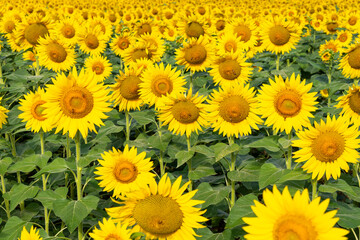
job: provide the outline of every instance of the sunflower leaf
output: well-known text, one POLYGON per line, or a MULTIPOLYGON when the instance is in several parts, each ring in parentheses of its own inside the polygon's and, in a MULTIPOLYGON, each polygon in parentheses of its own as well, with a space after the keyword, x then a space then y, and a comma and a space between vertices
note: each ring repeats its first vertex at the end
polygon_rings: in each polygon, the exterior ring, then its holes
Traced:
POLYGON ((235 203, 234 207, 231 210, 227 219, 226 228, 233 228, 238 226, 242 224, 245 222, 241 219, 244 217, 248 217, 255 216, 251 208, 252 205, 254 205, 254 200, 258 200, 258 198, 253 194, 249 194, 239 198, 235 203))
POLYGON ((68 191, 69 190, 65 187, 59 187, 61 188, 57 188, 55 191, 49 190, 39 192, 35 199, 41 202, 43 206, 49 209, 53 210, 53 202, 57 200, 66 199, 66 195, 68 191))
POLYGON ((228 178, 233 181, 252 182, 256 182, 259 180, 259 176, 260 172, 261 164, 257 162, 249 162, 246 166, 239 170, 231 171, 227 173, 228 178))
POLYGON ((230 145, 223 143, 218 143, 213 146, 212 147, 214 151, 215 155, 215 160, 218 161, 232 153, 240 150, 241 148, 240 146, 234 143, 235 144, 230 145))
POLYGON ((50 163, 45 166, 38 172, 34 175, 32 176, 36 178, 40 176, 44 173, 55 173, 64 172, 68 167, 65 160, 62 158, 56 158, 50 163))
POLYGON ((155 123, 155 113, 153 109, 150 109, 146 110, 138 111, 134 112, 130 112, 131 117, 133 117, 136 121, 137 122, 141 125, 146 125, 150 123, 155 123))
POLYGON ((264 148, 272 152, 276 152, 280 150, 280 147, 278 143, 278 136, 267 136, 269 137, 265 137, 259 140, 258 140, 246 145, 247 147, 256 148, 264 148))
POLYGON ((194 198, 199 200, 203 200, 206 202, 202 204, 202 208, 205 208, 211 205, 217 204, 218 203, 225 199, 229 194, 231 190, 231 186, 221 187, 214 189, 211 186, 208 182, 203 182, 197 187, 198 191, 195 195, 194 198))
POLYGON ((352 188, 347 182, 342 179, 338 179, 338 182, 328 183, 326 185, 322 185, 319 187, 319 191, 322 192, 329 193, 333 193, 337 191, 339 191, 352 195, 356 195, 355 191, 352 188))
POLYGON ((10 201, 10 211, 14 210, 17 205, 21 202, 27 199, 35 197, 38 192, 40 189, 39 187, 35 186, 29 186, 22 184, 16 184, 18 185, 13 185, 13 186, 9 192, 7 192, 4 194, 3 195, 4 198, 10 201))
POLYGON ((274 183, 281 177, 282 173, 282 169, 277 168, 276 166, 270 163, 266 163, 261 166, 259 176, 259 189, 262 189, 269 185, 274 183))
POLYGON ((6 172, 8 168, 11 164, 12 163, 12 159, 9 157, 7 157, 0 160, 0 175, 4 175, 6 172))
POLYGON ((177 167, 179 167, 186 163, 187 161, 193 157, 194 153, 194 151, 190 150, 192 151, 182 150, 184 151, 179 151, 175 156, 177 160, 177 167))
POLYGON ((5 227, 2 230, 0 234, 0 239, 5 240, 11 240, 18 239, 18 237, 20 237, 21 232, 24 226, 28 229, 31 227, 32 223, 28 222, 25 221, 16 216, 12 216, 6 223, 5 227))
POLYGON ((360 208, 356 207, 353 207, 347 204, 341 204, 339 203, 338 211, 336 215, 336 216, 340 218, 338 222, 338 223, 341 227, 348 228, 358 228, 356 227, 360 226, 360 208))

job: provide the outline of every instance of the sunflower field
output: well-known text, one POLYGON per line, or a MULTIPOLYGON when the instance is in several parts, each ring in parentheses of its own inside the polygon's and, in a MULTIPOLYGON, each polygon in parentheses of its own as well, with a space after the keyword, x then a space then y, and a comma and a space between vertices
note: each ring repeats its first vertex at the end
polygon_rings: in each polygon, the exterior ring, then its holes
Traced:
POLYGON ((175 240, 360 240, 360 36, 360 2, 353 0, 305 0, 301 1, 271 0, 178 0, 145 1, 85 0, 0 0, 0 240, 7 240, 115 240, 144 239, 175 240))

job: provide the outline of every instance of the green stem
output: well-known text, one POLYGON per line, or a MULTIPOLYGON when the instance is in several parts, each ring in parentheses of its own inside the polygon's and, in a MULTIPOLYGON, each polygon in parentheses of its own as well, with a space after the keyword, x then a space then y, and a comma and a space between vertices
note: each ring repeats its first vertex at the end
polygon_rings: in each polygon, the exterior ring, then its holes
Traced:
POLYGON ((67 133, 66 136, 66 158, 70 158, 71 156, 70 141, 69 133, 67 133))
MULTIPOLYGON (((292 145, 291 142, 288 148, 288 154, 286 162, 286 167, 287 169, 291 169, 292 161, 292 145)), ((291 140, 292 136, 292 130, 288 135, 289 142, 291 140)))
MULTIPOLYGON (((163 159, 163 154, 164 154, 162 150, 160 150, 159 161, 160 168, 160 172, 161 178, 165 173, 165 169, 163 159)), ((158 131, 160 142, 162 137, 161 127, 161 123, 159 120, 158 127, 158 131)))
POLYGON ((276 70, 279 71, 280 60, 280 56, 282 55, 278 54, 277 53, 276 64, 276 70))
POLYGON ((359 168, 359 162, 355 164, 354 165, 354 171, 356 175, 358 182, 359 187, 360 187, 360 183, 359 168))
MULTIPOLYGON (((192 181, 190 177, 190 174, 192 170, 192 162, 191 158, 187 161, 188 169, 188 178, 190 182, 189 186, 188 187, 188 191, 192 191, 192 181)), ((187 136, 187 150, 189 151, 191 150, 190 137, 191 136, 187 136)))
POLYGON ((40 75, 40 68, 38 56, 37 54, 35 55, 36 63, 35 75, 38 76, 40 75))
POLYGON ((126 109, 125 111, 126 125, 126 141, 129 141, 130 139, 130 126, 129 117, 129 113, 126 109))
POLYGON ((0 63, 0 84, 4 84, 3 78, 2 67, 2 63, 0 63))
MULTIPOLYGON (((235 185, 235 181, 231 181, 231 190, 230 207, 230 211, 235 204, 236 198, 235 185)), ((232 152, 231 155, 231 161, 229 171, 235 171, 236 160, 236 156, 235 152, 232 152)), ((229 145, 235 144, 234 143, 234 136, 231 136, 229 139, 229 145)))
MULTIPOLYGON (((75 136, 76 154, 76 167, 77 171, 76 178, 77 199, 79 202, 82 198, 82 193, 81 178, 81 174, 82 168, 79 166, 79 162, 81 153, 80 134, 78 130, 75 136)), ((81 222, 78 227, 78 239, 81 240, 82 240, 83 236, 83 226, 81 222)))
MULTIPOLYGON (((353 228, 351 228, 351 230, 356 240, 359 240, 359 238, 358 238, 356 233, 355 232, 353 228)), ((360 227, 359 230, 360 231, 360 227)), ((360 234, 360 232, 358 233, 360 234)))
MULTIPOLYGON (((330 87, 332 80, 332 60, 330 61, 329 70, 327 74, 328 79, 329 93, 330 91, 330 87)), ((328 107, 332 106, 331 105, 331 98, 329 94, 328 99, 328 107)))
MULTIPOLYGON (((45 230, 48 235, 49 235, 49 215, 48 210, 44 205, 44 212, 45 226, 45 230)), ((40 131, 40 141, 41 151, 41 155, 44 155, 45 151, 45 145, 44 136, 44 132, 42 131, 40 131)), ((45 174, 42 175, 43 191, 46 191, 47 187, 47 179, 45 175, 45 174)))
POLYGON ((190 69, 190 74, 189 85, 189 89, 192 89, 193 87, 193 73, 190 69))
POLYGON ((313 179, 311 180, 312 184, 312 199, 313 201, 316 197, 317 199, 318 194, 317 193, 317 180, 315 179, 313 179))
MULTIPOLYGON (((15 142, 16 144, 15 136, 14 134, 10 134, 10 138, 11 146, 12 156, 15 158, 17 156, 16 147, 15 142)), ((20 185, 21 183, 21 174, 18 170, 17 175, 17 181, 20 185)), ((20 210, 23 211, 25 207, 24 202, 25 201, 21 201, 20 204, 20 210)))
MULTIPOLYGON (((10 213, 9 200, 5 199, 4 199, 6 211, 7 218, 9 219, 11 217, 10 213)), ((0 175, 1 179, 2 190, 2 194, 6 193, 6 190, 4 176, 2 175, 0 175)))

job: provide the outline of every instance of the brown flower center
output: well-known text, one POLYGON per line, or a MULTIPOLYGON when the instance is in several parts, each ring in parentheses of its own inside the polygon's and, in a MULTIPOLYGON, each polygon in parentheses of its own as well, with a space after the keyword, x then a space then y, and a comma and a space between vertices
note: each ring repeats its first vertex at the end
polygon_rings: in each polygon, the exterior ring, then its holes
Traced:
POLYGON ((289 117, 293 117, 297 115, 300 111, 301 110, 302 102, 301 98, 299 94, 291 90, 284 90, 279 93, 276 97, 274 102, 275 108, 278 113, 285 118, 289 117))
POLYGON ((137 49, 133 52, 132 56, 132 60, 135 62, 136 60, 144 58, 145 59, 151 59, 152 55, 152 53, 146 49, 137 49))
POLYGON ((219 64, 219 72, 222 77, 227 80, 233 80, 240 76, 241 72, 241 67, 237 61, 232 59, 227 59, 219 64))
POLYGON ((224 46, 227 53, 228 52, 232 52, 230 51, 236 52, 237 48, 237 45, 235 41, 229 40, 231 41, 227 41, 224 46))
POLYGON ((289 42, 290 36, 290 32, 284 27, 280 25, 275 25, 277 26, 272 27, 269 32, 269 36, 270 40, 274 45, 281 46, 289 42))
POLYGON ((75 35, 75 29, 72 25, 66 24, 62 27, 61 31, 64 37, 67 38, 73 38, 75 35))
POLYGON ((250 28, 248 26, 244 25, 239 25, 234 28, 234 32, 239 39, 240 36, 241 40, 241 41, 248 42, 251 37, 252 34, 250 28))
POLYGON ((350 52, 348 54, 348 62, 351 68, 356 69, 360 69, 360 47, 358 47, 356 48, 350 52))
POLYGON ((134 181, 137 177, 138 173, 137 167, 132 163, 128 161, 120 161, 118 162, 117 162, 114 168, 113 173, 116 180, 122 183, 130 183, 134 181))
POLYGON ((148 232, 157 237, 166 238, 166 236, 174 233, 180 229, 183 223, 183 214, 178 203, 173 199, 169 197, 165 197, 161 195, 151 195, 144 199, 138 201, 135 206, 133 212, 133 216, 137 224, 143 229, 148 232))
POLYGON ((172 114, 177 121, 184 124, 189 124, 194 122, 198 119, 199 115, 199 110, 195 104, 189 101, 182 101, 175 103, 173 107, 172 108, 172 114))
POLYGON ((140 78, 136 76, 131 76, 133 75, 126 77, 121 83, 120 88, 120 92, 123 97, 128 100, 135 100, 139 99, 139 94, 138 89, 139 91, 139 85, 141 82, 140 78))
POLYGON ((347 38, 348 40, 348 35, 346 33, 342 33, 339 37, 339 41, 342 42, 346 42, 347 38))
POLYGON ((322 132, 317 138, 313 140, 312 147, 312 152, 316 159, 322 162, 332 162, 336 160, 341 156, 345 149, 345 141, 342 135, 335 131, 330 131, 328 132, 322 132))
POLYGON ((188 63, 196 65, 200 65, 201 64, 205 61, 207 56, 207 52, 204 46, 200 45, 194 45, 189 48, 185 49, 185 59, 188 63))
POLYGON ((121 49, 123 50, 127 48, 128 48, 130 43, 128 39, 124 37, 121 38, 120 37, 117 43, 117 46, 121 49))
POLYGON ((355 91, 357 92, 354 92, 350 95, 349 100, 349 105, 350 109, 359 114, 360 114, 360 93, 359 91, 355 91))
POLYGON ((219 20, 215 23, 217 24, 215 25, 217 30, 220 31, 224 30, 225 26, 225 21, 223 20, 219 20))
POLYGON ((317 232, 316 232, 314 227, 310 221, 302 216, 292 215, 287 215, 289 216, 284 216, 279 219, 276 223, 273 232, 274 239, 281 240, 304 240, 317 239, 317 232))
POLYGON ((71 118, 75 119, 82 118, 86 116, 92 111, 94 104, 93 96, 92 95, 90 91, 85 88, 77 86, 73 86, 65 92, 60 102, 61 110, 62 108, 63 113, 71 118))
POLYGON ((115 14, 110 14, 108 18, 111 23, 112 21, 112 23, 116 22, 117 18, 115 14))
POLYGON ((167 19, 171 19, 173 17, 173 13, 169 11, 165 13, 165 18, 167 19))
POLYGON ((99 41, 97 37, 93 34, 88 34, 85 39, 86 40, 84 40, 87 47, 91 49, 96 49, 99 45, 99 41))
POLYGON ((354 25, 357 23, 357 17, 355 16, 351 16, 348 20, 349 25, 353 26, 354 25))
POLYGON ((96 73, 96 75, 100 75, 104 72, 105 68, 103 64, 104 63, 99 62, 95 62, 92 66, 92 71, 96 73))
POLYGON ((204 30, 201 24, 197 22, 191 22, 186 26, 186 30, 185 31, 188 37, 191 37, 198 38, 202 35, 204 35, 204 30))
POLYGON ((38 40, 40 37, 44 37, 45 35, 49 33, 47 28, 44 24, 40 23, 35 23, 31 24, 25 28, 24 36, 27 41, 32 45, 34 46, 38 44, 38 40))
POLYGON ((15 22, 11 20, 9 20, 3 23, 4 24, 4 28, 7 33, 12 33, 15 28, 15 22))
POLYGON ((43 112, 45 108, 42 105, 47 102, 43 101, 45 100, 39 100, 37 101, 32 105, 31 109, 31 113, 34 118, 40 121, 44 121, 46 118, 44 116, 43 112))
POLYGON ((157 97, 160 97, 167 94, 167 93, 171 93, 173 89, 173 84, 167 76, 157 76, 151 85, 152 91, 157 97))
POLYGON ((335 29, 338 28, 338 23, 336 22, 331 22, 326 24, 327 29, 330 33, 334 33, 338 30, 335 29))
POLYGON ((219 109, 219 113, 222 118, 226 121, 232 123, 238 123, 246 119, 249 114, 250 109, 249 108, 249 104, 242 96, 234 95, 236 96, 231 96, 223 100, 220 104, 219 109))
POLYGON ((48 44, 47 49, 47 53, 50 59, 54 62, 58 63, 62 63, 66 59, 67 55, 67 53, 64 47, 58 43, 57 42, 53 42, 53 43, 48 44))
POLYGON ((140 35, 147 33, 151 34, 152 30, 151 25, 147 23, 143 23, 145 24, 140 25, 137 31, 137 34, 140 35))

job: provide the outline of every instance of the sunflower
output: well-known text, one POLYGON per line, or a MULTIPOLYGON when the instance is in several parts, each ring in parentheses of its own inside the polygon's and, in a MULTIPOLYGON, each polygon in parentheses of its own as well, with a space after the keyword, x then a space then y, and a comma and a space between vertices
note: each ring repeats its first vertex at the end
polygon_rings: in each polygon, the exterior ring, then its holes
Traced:
POLYGON ((351 45, 344 51, 346 55, 343 56, 340 61, 339 65, 339 69, 342 69, 342 73, 345 77, 349 77, 353 79, 355 78, 359 78, 360 76, 360 61, 358 60, 360 56, 360 43, 356 43, 351 45))
POLYGON ((85 64, 85 68, 89 71, 93 72, 95 75, 95 80, 99 82, 101 82, 111 75, 112 70, 112 66, 108 59, 107 58, 100 55, 93 55, 86 59, 85 64))
POLYGON ((213 55, 213 48, 207 37, 200 36, 198 39, 194 38, 190 39, 189 42, 184 42, 183 48, 177 49, 175 55, 176 53, 176 63, 180 65, 184 65, 187 71, 189 69, 194 72, 201 71, 205 71, 206 67, 210 67, 212 61, 213 55))
POLYGON ((143 41, 139 42, 133 43, 135 44, 129 46, 124 52, 124 60, 127 66, 133 62, 136 62, 136 60, 143 59, 148 59, 154 62, 155 62, 155 59, 160 61, 159 55, 156 55, 157 49, 151 48, 149 44, 143 41))
POLYGON ((238 52, 237 54, 231 53, 227 53, 215 59, 212 65, 213 69, 208 72, 213 78, 215 85, 219 85, 223 86, 234 85, 241 83, 242 84, 246 83, 249 79, 249 77, 252 72, 251 64, 246 62, 247 59, 242 57, 238 52))
POLYGON ((167 28, 165 30, 164 34, 165 38, 169 41, 175 41, 178 36, 179 36, 178 29, 176 27, 172 26, 167 26, 167 28))
POLYGON ((165 53, 164 40, 161 39, 160 35, 155 35, 153 32, 152 34, 144 33, 144 35, 143 33, 139 39, 138 37, 139 42, 141 42, 146 43, 149 49, 151 49, 152 54, 152 58, 154 62, 158 62, 162 60, 161 59, 164 53, 165 53))
POLYGON ((135 40, 130 34, 131 33, 122 33, 122 34, 118 36, 113 38, 110 44, 110 47, 113 52, 118 56, 122 57, 123 59, 125 51, 130 45, 134 44, 135 40))
POLYGON ((266 21, 262 24, 261 28, 260 35, 267 50, 277 54, 281 53, 283 54, 290 51, 290 50, 295 48, 295 46, 298 42, 300 40, 301 30, 298 25, 291 21, 286 21, 285 18, 275 17, 270 21, 266 21))
POLYGON ((10 46, 11 50, 15 52, 19 52, 23 50, 24 47, 23 47, 25 40, 25 38, 17 38, 15 33, 10 33, 12 34, 6 34, 7 42, 10 46))
POLYGON ((203 203, 205 201, 195 200, 192 199, 197 190, 183 194, 190 182, 186 183, 180 188, 182 177, 178 177, 172 185, 170 179, 166 173, 160 180, 158 184, 153 183, 145 189, 141 191, 130 193, 125 197, 120 197, 125 201, 121 202, 123 206, 106 209, 107 213, 115 220, 121 221, 125 225, 132 226, 132 232, 141 232, 145 233, 147 239, 172 240, 182 239, 195 240, 196 234, 192 228, 204 228, 200 223, 208 220, 201 215, 206 211, 193 206, 203 203))
POLYGON ((140 76, 142 69, 138 69, 130 68, 125 67, 124 72, 120 72, 120 76, 115 79, 116 83, 112 87, 113 92, 112 94, 112 98, 114 101, 114 106, 119 105, 119 111, 127 111, 136 109, 140 110, 140 106, 143 104, 143 100, 140 97, 139 90, 141 81, 140 76))
POLYGON ((360 86, 358 86, 354 84, 351 88, 350 86, 347 95, 341 96, 337 99, 338 103, 335 107, 340 108, 342 109, 341 113, 345 118, 350 119, 350 122, 360 127, 360 86))
POLYGON ((79 30, 78 23, 74 15, 73 17, 66 17, 60 20, 56 25, 55 31, 54 32, 60 41, 61 41, 71 46, 74 46, 78 41, 79 30))
POLYGON ((17 239, 20 240, 41 240, 44 239, 40 237, 39 232, 37 229, 32 226, 31 227, 29 233, 26 229, 24 225, 22 232, 21 230, 21 234, 20 238, 17 239))
POLYGON ((352 40, 353 35, 350 31, 340 30, 342 31, 338 31, 336 41, 337 39, 337 42, 341 47, 348 46, 352 40))
POLYGON ((94 17, 96 18, 91 18, 88 22, 89 26, 92 28, 100 27, 101 31, 100 32, 101 38, 105 40, 106 42, 111 38, 112 32, 112 25, 110 21, 108 19, 100 17, 94 17))
POLYGON ((309 93, 313 83, 306 84, 305 80, 301 81, 300 76, 293 73, 290 78, 283 79, 281 76, 275 76, 275 80, 269 79, 270 84, 263 85, 257 97, 261 111, 262 118, 266 118, 265 125, 270 126, 272 125, 276 135, 279 130, 284 131, 289 134, 293 128, 296 131, 302 129, 302 127, 310 124, 309 118, 315 117, 310 113, 316 110, 315 103, 316 105, 316 92, 309 93))
POLYGON ((184 93, 174 93, 164 97, 160 98, 157 104, 158 117, 161 122, 165 125, 169 124, 168 129, 175 134, 185 135, 189 137, 193 131, 194 132, 198 133, 198 130, 201 130, 203 126, 207 126, 208 124, 206 117, 206 113, 204 101, 206 97, 200 96, 199 97, 197 92, 193 97, 191 88, 188 92, 185 96, 184 93))
POLYGON ((251 128, 258 130, 257 124, 263 123, 261 119, 257 114, 257 107, 254 88, 250 88, 249 85, 235 84, 231 86, 225 86, 219 89, 219 91, 214 90, 208 101, 209 105, 205 106, 208 113, 208 118, 211 125, 215 131, 219 130, 219 133, 229 137, 233 136, 237 137, 251 134, 251 128))
POLYGON ((110 239, 117 240, 131 240, 131 234, 129 229, 127 229, 127 226, 119 223, 114 223, 114 222, 110 217, 107 221, 105 217, 102 224, 99 220, 99 223, 100 229, 94 228, 94 229, 89 235, 92 239, 97 240, 112 240, 110 239))
POLYGON ((78 44, 79 44, 81 50, 86 53, 92 55, 96 55, 100 54, 105 50, 106 46, 106 41, 103 37, 100 26, 93 27, 93 28, 88 24, 80 29, 79 36, 78 44))
POLYGON ((230 32, 225 32, 225 33, 220 36, 219 35, 217 47, 218 53, 220 56, 227 53, 238 53, 242 51, 243 49, 243 44, 240 40, 240 38, 237 38, 236 35, 230 32))
POLYGON ((310 126, 308 130, 298 132, 297 134, 300 139, 293 142, 293 146, 301 148, 294 153, 294 158, 298 158, 295 162, 305 162, 302 168, 312 175, 313 179, 317 178, 319 180, 325 175, 328 180, 331 176, 335 179, 339 178, 341 173, 341 168, 347 172, 349 169, 348 163, 357 163, 360 156, 356 149, 360 147, 360 140, 356 139, 359 135, 358 129, 357 125, 349 126, 348 119, 343 117, 337 118, 328 116, 325 123, 322 119, 320 123, 315 122, 313 127, 310 126))
POLYGON ((99 186, 105 189, 103 190, 109 192, 113 191, 113 196, 125 195, 130 192, 140 190, 148 184, 155 180, 154 179, 155 175, 150 172, 153 168, 153 164, 150 160, 150 158, 145 158, 147 153, 143 152, 137 155, 137 149, 133 146, 130 150, 127 144, 122 152, 113 148, 113 151, 105 152, 101 156, 104 160, 98 160, 101 166, 96 168, 95 174, 100 175, 94 179, 100 180, 99 186))
POLYGON ((286 185, 282 193, 281 193, 274 184, 273 191, 266 189, 263 193, 264 204, 254 200, 255 206, 251 207, 257 217, 246 217, 241 219, 249 226, 242 227, 247 233, 244 239, 251 240, 265 239, 270 240, 301 239, 308 239, 347 240, 345 236, 348 232, 347 230, 333 227, 339 219, 334 217, 337 211, 335 210, 325 213, 330 200, 328 199, 320 203, 321 198, 319 197, 309 202, 309 194, 307 189, 303 190, 302 194, 299 189, 292 198, 286 185))
MULTIPOLYGON (((2 125, 7 123, 7 117, 9 117, 5 114, 10 111, 8 110, 4 107, 0 106, 0 129, 4 126, 2 125)), ((0 99, 0 103, 2 99, 2 98, 1 96, 0 99)))
POLYGON ((129 68, 137 69, 141 69, 141 74, 148 68, 154 64, 153 61, 149 60, 150 59, 140 58, 142 59, 138 59, 134 62, 132 62, 129 64, 129 68))
POLYGON ((146 20, 142 19, 136 23, 134 31, 137 37, 138 37, 144 34, 149 34, 153 33, 155 29, 154 22, 152 20, 148 19, 146 20))
POLYGON ((73 139, 78 130, 85 139, 88 134, 88 130, 96 132, 95 125, 99 126, 104 125, 101 119, 105 119, 108 117, 103 113, 111 111, 108 101, 109 99, 108 92, 102 83, 97 83, 93 74, 82 69, 78 75, 76 68, 73 68, 72 72, 67 76, 63 73, 57 75, 52 84, 47 85, 44 105, 45 109, 43 112, 46 118, 53 118, 53 123, 57 124, 55 133, 57 133, 61 130, 63 130, 63 134, 69 132, 69 136, 73 139))
POLYGON ((48 35, 44 38, 40 38, 36 47, 37 55, 39 59, 39 65, 48 68, 46 69, 51 69, 57 72, 62 71, 68 71, 71 67, 75 65, 75 49, 48 35))
POLYGON ((17 116, 23 121, 21 122, 26 122, 25 128, 32 131, 37 132, 41 129, 45 132, 49 131, 53 128, 52 125, 51 119, 45 117, 43 111, 44 113, 44 103, 47 103, 42 99, 44 99, 45 91, 40 86, 36 92, 30 92, 26 95, 20 101, 20 105, 19 110, 23 112, 17 116))
POLYGON ((360 25, 359 12, 353 8, 350 9, 343 15, 346 16, 345 27, 347 29, 354 32, 358 31, 360 25))
POLYGON ((0 33, 4 33, 9 34, 13 33, 15 31, 16 27, 19 23, 20 22, 22 22, 25 17, 21 13, 9 12, 5 12, 0 22, 0 33))
POLYGON ((165 68, 163 62, 159 65, 152 65, 147 68, 143 73, 141 78, 142 82, 140 84, 140 97, 150 106, 155 105, 158 99, 164 96, 173 92, 181 93, 185 91, 184 85, 186 84, 186 80, 180 76, 182 71, 176 71, 176 69, 171 69, 171 65, 169 63, 165 68))
POLYGON ((252 47, 256 44, 257 37, 256 36, 257 29, 256 24, 252 21, 254 20, 245 20, 241 18, 236 18, 226 26, 225 32, 229 32, 235 34, 236 37, 239 38, 242 43, 242 48, 246 50, 247 50, 252 47))
POLYGON ((197 40, 200 36, 204 36, 207 32, 207 26, 206 26, 204 17, 200 15, 196 14, 192 14, 189 16, 184 18, 183 20, 179 21, 178 27, 180 27, 178 29, 182 36, 183 36, 187 39, 196 38, 197 40))

